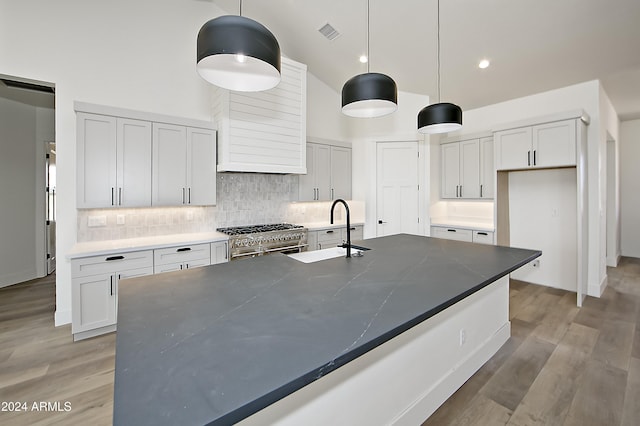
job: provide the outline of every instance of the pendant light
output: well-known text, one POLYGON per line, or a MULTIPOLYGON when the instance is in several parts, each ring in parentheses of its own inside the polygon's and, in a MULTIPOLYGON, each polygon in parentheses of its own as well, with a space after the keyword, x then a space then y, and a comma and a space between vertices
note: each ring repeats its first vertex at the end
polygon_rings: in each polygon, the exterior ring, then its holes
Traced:
POLYGON ((450 132, 462 128, 462 110, 458 105, 440 102, 441 98, 440 67, 440 1, 438 0, 437 5, 437 75, 438 97, 438 103, 429 105, 424 108, 418 113, 417 122, 419 132, 433 134, 450 132))
POLYGON ((342 112, 346 115, 353 117, 364 118, 380 117, 394 112, 397 108, 397 87, 395 81, 385 74, 370 72, 370 60, 369 45, 370 33, 369 0, 367 0, 367 73, 354 76, 345 83, 342 90, 342 112))
POLYGON ((281 54, 278 42, 273 34, 261 24, 251 19, 242 16, 242 0, 240 0, 240 16, 226 15, 215 18, 205 23, 199 31, 197 39, 197 64, 196 69, 200 76, 210 83, 229 90, 249 92, 268 90, 279 84, 281 77, 281 54))

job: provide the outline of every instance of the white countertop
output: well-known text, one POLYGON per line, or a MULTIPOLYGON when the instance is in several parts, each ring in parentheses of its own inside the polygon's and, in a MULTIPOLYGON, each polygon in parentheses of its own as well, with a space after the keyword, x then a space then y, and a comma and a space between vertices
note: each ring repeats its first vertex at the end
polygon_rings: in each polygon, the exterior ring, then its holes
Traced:
POLYGON ((454 227, 474 230, 494 232, 494 224, 492 220, 486 220, 477 218, 449 217, 431 218, 431 226, 448 227, 454 227))
MULTIPOLYGON (((313 231, 338 228, 347 226, 345 221, 337 221, 333 224, 330 224, 328 220, 323 222, 298 223, 295 224, 303 226, 309 230, 309 231, 313 231)), ((361 221, 353 221, 349 224, 352 226, 363 226, 365 222, 361 221)))
POLYGON ((207 243, 227 240, 229 236, 216 231, 211 232, 175 234, 158 236, 111 240, 84 242, 76 243, 66 257, 70 259, 109 254, 170 247, 185 244, 194 244, 207 243))

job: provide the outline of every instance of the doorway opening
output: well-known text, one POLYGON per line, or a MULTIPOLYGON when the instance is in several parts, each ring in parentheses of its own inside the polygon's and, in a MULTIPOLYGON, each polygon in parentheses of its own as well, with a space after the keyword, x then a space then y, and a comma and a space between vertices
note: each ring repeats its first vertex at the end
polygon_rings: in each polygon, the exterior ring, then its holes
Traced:
POLYGON ((606 264, 610 267, 616 267, 620 258, 621 248, 620 241, 621 239, 620 228, 619 187, 618 182, 618 170, 616 146, 616 142, 611 136, 607 134, 606 155, 606 264))

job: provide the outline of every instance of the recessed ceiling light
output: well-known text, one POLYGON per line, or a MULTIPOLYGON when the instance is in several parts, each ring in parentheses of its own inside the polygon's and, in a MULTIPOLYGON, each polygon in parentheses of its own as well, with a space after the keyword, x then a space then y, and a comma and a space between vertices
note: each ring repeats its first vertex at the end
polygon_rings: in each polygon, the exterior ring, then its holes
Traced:
POLYGON ((368 61, 368 59, 366 55, 361 55, 359 59, 360 62, 363 63, 367 63, 368 61))
POLYGON ((484 59, 480 61, 478 65, 479 68, 483 69, 487 68, 490 64, 490 61, 488 59, 484 59))

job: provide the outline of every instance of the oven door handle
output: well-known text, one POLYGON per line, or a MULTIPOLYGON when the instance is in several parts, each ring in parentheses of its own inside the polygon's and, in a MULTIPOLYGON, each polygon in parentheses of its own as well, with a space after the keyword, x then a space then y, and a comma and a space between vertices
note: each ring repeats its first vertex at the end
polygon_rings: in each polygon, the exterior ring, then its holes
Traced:
POLYGON ((262 251, 256 251, 243 253, 235 254, 230 257, 234 258, 248 256, 264 253, 282 251, 296 249, 300 249, 308 246, 308 244, 301 244, 297 245, 284 247, 281 247, 269 249, 266 249, 262 251))

